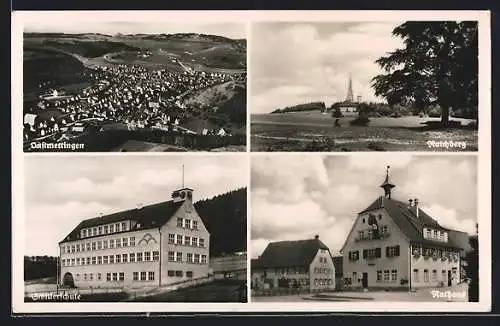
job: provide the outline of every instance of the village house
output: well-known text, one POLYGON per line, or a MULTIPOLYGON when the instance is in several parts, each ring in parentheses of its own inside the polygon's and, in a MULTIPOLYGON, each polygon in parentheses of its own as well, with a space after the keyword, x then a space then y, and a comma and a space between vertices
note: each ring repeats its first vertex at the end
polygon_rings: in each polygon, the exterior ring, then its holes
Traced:
POLYGON ((82 221, 59 243, 60 251, 61 270, 58 282, 63 285, 85 288, 105 288, 122 287, 161 286, 179 282, 207 277, 210 273, 209 264, 209 249, 210 235, 193 205, 193 189, 183 188, 172 193, 172 199, 168 201, 89 219, 82 221))
POLYGON ((243 280, 247 280, 247 252, 236 252, 231 254, 222 255, 218 257, 212 257, 210 261, 210 267, 213 272, 215 279, 226 279, 243 280))
POLYGON ((358 215, 352 227, 342 248, 344 287, 357 288, 402 288, 413 289, 425 287, 453 286, 461 281, 461 259, 466 249, 468 238, 466 233, 445 228, 420 208, 418 199, 411 199, 406 202, 399 201, 392 198, 392 191, 395 186, 390 180, 388 167, 385 179, 381 186, 385 194, 379 197, 358 215))
POLYGON ((301 289, 309 291, 333 290, 335 287, 335 269, 329 248, 316 236, 312 239, 294 241, 282 241, 269 243, 260 257, 251 261, 251 280, 253 289, 265 290, 279 288, 289 288, 301 289))

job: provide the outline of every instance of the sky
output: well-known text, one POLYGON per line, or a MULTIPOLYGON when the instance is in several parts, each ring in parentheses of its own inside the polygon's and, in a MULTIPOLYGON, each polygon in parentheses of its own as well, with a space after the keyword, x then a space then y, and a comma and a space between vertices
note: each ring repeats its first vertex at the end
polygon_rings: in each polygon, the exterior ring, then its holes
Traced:
POLYGON ((360 94, 363 100, 380 102, 381 98, 376 98, 370 86, 370 79, 382 72, 374 61, 387 53, 403 46, 402 40, 391 35, 392 30, 402 22, 371 22, 294 23, 290 22, 270 23, 253 24, 251 31, 251 45, 249 50, 251 93, 251 112, 255 114, 271 112, 275 109, 303 103, 322 101, 328 106, 337 101, 345 100, 347 93, 349 73, 352 77, 354 99, 360 94))
POLYGON ((246 39, 246 28, 245 24, 235 23, 200 23, 158 22, 114 21, 110 22, 80 21, 76 24, 74 22, 56 19, 41 19, 32 19, 25 22, 24 27, 24 32, 35 32, 76 33, 98 33, 112 35, 119 33, 124 34, 162 34, 191 33, 208 34, 222 36, 235 39, 246 39))
POLYGON ((310 239, 318 234, 323 242, 329 247, 332 254, 338 254, 359 212, 365 209, 384 192, 380 187, 385 178, 386 166, 390 165, 390 175, 392 183, 396 185, 392 193, 392 199, 406 202, 411 198, 418 198, 421 209, 437 220, 442 226, 474 234, 476 229, 477 213, 477 158, 473 156, 441 155, 437 156, 404 154, 370 154, 369 160, 363 155, 341 156, 314 156, 306 155, 289 157, 288 155, 270 156, 253 156, 251 164, 251 253, 253 258, 258 257, 270 241, 310 239))
POLYGON ((134 208, 139 204, 146 205, 170 200, 171 191, 182 188, 182 164, 184 164, 184 185, 193 189, 194 202, 248 186, 248 158, 240 155, 222 156, 128 156, 71 157, 57 156, 30 156, 25 158, 25 255, 58 255, 58 243, 82 220, 99 216, 134 208))

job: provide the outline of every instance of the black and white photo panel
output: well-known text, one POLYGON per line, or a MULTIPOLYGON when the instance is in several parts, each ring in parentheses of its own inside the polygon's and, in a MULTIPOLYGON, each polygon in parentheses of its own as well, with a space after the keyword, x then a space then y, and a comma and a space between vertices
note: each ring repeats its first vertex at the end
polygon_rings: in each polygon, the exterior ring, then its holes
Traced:
POLYGON ((20 219, 16 224, 23 229, 23 252, 18 252, 17 260, 22 260, 15 267, 25 289, 18 289, 17 295, 24 295, 24 303, 97 302, 168 302, 194 303, 199 302, 238 303, 247 302, 247 219, 246 215, 247 195, 248 161, 246 157, 197 156, 196 160, 178 156, 126 157, 120 155, 105 157, 48 157, 28 157, 25 162, 24 224, 20 219))
POLYGON ((478 78, 479 74, 478 53, 479 26, 477 20, 429 21, 409 20, 401 21, 400 17, 385 21, 370 21, 368 16, 366 21, 285 21, 257 22, 251 25, 252 45, 249 56, 251 63, 251 108, 251 151, 331 152, 350 151, 443 151, 472 152, 478 150, 478 78))
POLYGON ((147 16, 124 13, 117 16, 101 12, 29 12, 18 16, 22 28, 17 36, 22 53, 18 60, 22 68, 22 103, 15 113, 22 118, 22 139, 24 152, 152 152, 217 151, 246 151, 246 27, 245 23, 203 22, 191 20, 172 22, 156 14, 150 21, 147 16))

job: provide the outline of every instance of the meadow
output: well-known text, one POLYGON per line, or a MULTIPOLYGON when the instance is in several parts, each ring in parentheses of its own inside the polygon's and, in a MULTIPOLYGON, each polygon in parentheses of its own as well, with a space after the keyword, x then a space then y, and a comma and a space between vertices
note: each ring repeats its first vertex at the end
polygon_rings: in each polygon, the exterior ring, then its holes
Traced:
POLYGON ((334 127, 335 119, 329 114, 323 114, 318 111, 311 112, 298 112, 274 114, 251 115, 251 151, 401 151, 455 151, 464 149, 450 148, 432 148, 428 146, 428 141, 443 141, 466 142, 466 151, 477 151, 478 145, 478 130, 470 125, 474 120, 452 118, 456 123, 455 127, 442 128, 438 127, 439 118, 421 118, 417 116, 406 116, 398 118, 386 117, 372 117, 367 126, 353 126, 349 123, 355 119, 355 115, 346 116, 340 119, 340 127, 334 127))

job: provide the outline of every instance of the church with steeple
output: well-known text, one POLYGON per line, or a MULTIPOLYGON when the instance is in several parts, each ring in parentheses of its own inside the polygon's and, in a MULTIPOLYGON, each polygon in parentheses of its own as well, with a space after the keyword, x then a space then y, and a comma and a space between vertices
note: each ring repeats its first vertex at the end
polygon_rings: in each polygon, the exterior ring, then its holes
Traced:
POLYGON ((464 277, 461 267, 461 260, 467 249, 468 234, 441 226, 436 220, 421 209, 419 199, 413 198, 403 201, 395 199, 394 193, 396 188, 390 177, 390 167, 387 165, 383 181, 380 185, 383 193, 358 214, 341 250, 343 258, 343 266, 344 288, 361 289, 380 289, 403 288, 410 290, 428 287, 449 287, 460 283, 464 277))
POLYGON ((347 93, 346 97, 344 101, 340 103, 339 108, 342 113, 357 112, 358 110, 358 105, 360 101, 361 97, 359 95, 357 98, 357 103, 354 99, 353 87, 352 82, 352 76, 349 74, 348 82, 347 93))

